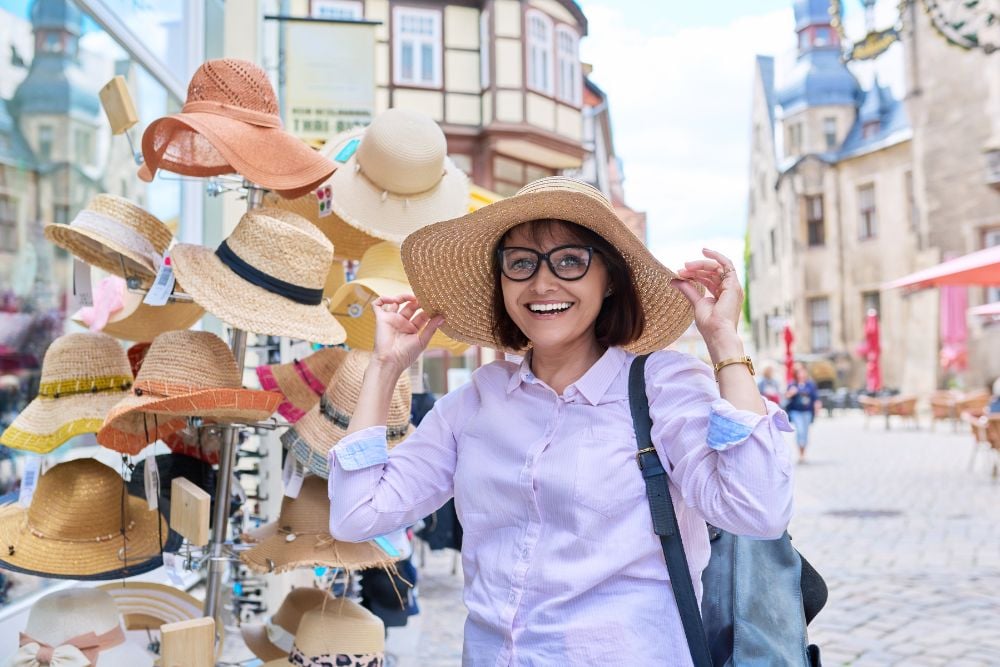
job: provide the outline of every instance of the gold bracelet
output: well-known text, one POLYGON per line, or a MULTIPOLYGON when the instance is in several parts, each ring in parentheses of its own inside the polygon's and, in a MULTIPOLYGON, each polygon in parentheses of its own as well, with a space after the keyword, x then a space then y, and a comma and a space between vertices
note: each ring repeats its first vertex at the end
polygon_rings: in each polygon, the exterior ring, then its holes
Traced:
POLYGON ((751 375, 755 375, 755 371, 752 360, 749 356, 742 356, 733 358, 725 359, 714 364, 714 371, 717 382, 718 382, 718 375, 720 370, 726 366, 734 364, 743 364, 747 366, 751 375))

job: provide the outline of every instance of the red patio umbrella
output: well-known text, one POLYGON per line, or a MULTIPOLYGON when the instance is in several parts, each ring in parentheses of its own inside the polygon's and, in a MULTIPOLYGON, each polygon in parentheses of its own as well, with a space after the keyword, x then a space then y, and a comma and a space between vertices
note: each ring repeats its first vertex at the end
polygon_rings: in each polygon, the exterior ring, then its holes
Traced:
POLYGON ((880 330, 877 310, 869 308, 865 324, 865 348, 866 370, 866 388, 868 392, 873 393, 880 391, 882 387, 882 381, 880 367, 880 330))
POLYGON ((790 383, 794 381, 794 355, 792 349, 792 344, 794 340, 794 336, 789 323, 784 324, 783 338, 785 343, 785 358, 786 384, 790 383))
POLYGON ((913 290, 951 285, 958 286, 978 285, 989 286, 1000 285, 1000 246, 993 246, 943 262, 935 266, 924 269, 883 285, 883 289, 905 288, 913 290))

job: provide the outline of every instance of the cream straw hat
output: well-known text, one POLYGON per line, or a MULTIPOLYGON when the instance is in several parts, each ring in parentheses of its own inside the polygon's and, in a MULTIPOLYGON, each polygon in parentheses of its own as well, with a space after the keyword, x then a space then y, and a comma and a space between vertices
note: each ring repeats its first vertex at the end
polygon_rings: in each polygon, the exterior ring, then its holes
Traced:
POLYGON ((267 623, 243 624, 240 629, 244 642, 254 655, 262 660, 273 660, 286 658, 291 651, 296 632, 305 613, 324 605, 340 604, 328 591, 312 588, 301 587, 292 589, 286 596, 280 606, 267 623))
MULTIPOLYGON (((328 456, 330 451, 347 433, 351 417, 358 404, 363 377, 371 358, 371 353, 359 350, 351 350, 339 365, 318 404, 280 437, 281 441, 294 457, 314 474, 324 478, 329 476, 328 456)), ((394 388, 387 417, 387 440, 390 448, 402 442, 413 430, 410 420, 411 401, 412 397, 409 374, 403 373, 394 388)))
MULTIPOLYGON (((123 307, 110 314, 107 322, 100 331, 119 339, 136 342, 150 342, 158 335, 166 331, 182 330, 190 328, 203 316, 205 309, 193 302, 171 301, 162 306, 153 306, 143 303, 144 295, 125 289, 122 295, 123 307)), ((72 320, 82 326, 88 326, 82 318, 83 308, 72 315, 72 320)))
POLYGON ((136 276, 152 281, 171 243, 172 234, 164 223, 138 206, 123 198, 108 194, 99 194, 94 197, 69 225, 51 224, 46 226, 44 232, 47 239, 93 266, 122 277, 136 276))
POLYGON ((134 454, 157 439, 166 437, 184 428, 188 417, 200 417, 214 420, 251 423, 267 419, 276 409, 281 400, 281 394, 243 388, 241 375, 229 347, 214 334, 202 331, 175 331, 162 334, 155 339, 145 356, 130 392, 111 409, 97 437, 98 443, 119 452, 134 454))
POLYGON ((178 244, 172 249, 171 256, 177 279, 198 304, 231 326, 258 334, 289 337, 330 345, 342 343, 347 335, 323 303, 323 293, 333 261, 333 246, 313 225, 298 215, 273 208, 259 208, 247 212, 227 239, 214 251, 198 245, 178 244))
POLYGON ((327 386, 348 352, 341 348, 323 348, 304 358, 286 364, 258 366, 256 370, 262 389, 280 392, 285 398, 276 410, 291 423, 298 421, 314 406, 318 403, 327 386))
POLYGON ((442 330, 455 339, 482 346, 504 349, 492 334, 492 300, 494 289, 494 254, 503 235, 518 224, 540 219, 564 220, 588 228, 606 240, 620 252, 629 268, 645 317, 645 327, 639 339, 624 347, 636 353, 644 353, 663 349, 678 338, 693 321, 693 308, 684 295, 669 283, 678 276, 660 263, 618 217, 607 199, 592 185, 567 177, 555 176, 541 179, 525 186, 514 196, 497 202, 461 217, 432 225, 415 232, 402 243, 402 260, 415 294, 424 310, 433 315, 444 314, 442 330))
MULTIPOLYGON (((411 292, 401 260, 399 246, 391 242, 380 242, 367 250, 362 259, 355 278, 341 287, 331 298, 330 308, 347 332, 347 346, 370 351, 374 349, 375 317, 371 304, 377 298, 383 296, 395 296, 411 292)), ((467 344, 452 340, 440 332, 435 332, 428 346, 431 349, 445 349, 454 354, 461 354, 468 348, 467 344)))
POLYGON ((97 433, 109 410, 128 394, 132 383, 131 367, 124 349, 116 340, 102 333, 71 333, 56 339, 47 350, 44 358, 38 395, 18 416, 0 436, 0 444, 11 448, 43 454, 50 452, 74 436, 86 433, 97 433))
POLYGON ((283 497, 279 516, 276 522, 264 526, 253 533, 257 541, 252 548, 239 554, 241 561, 249 568, 257 573, 282 572, 297 568, 322 566, 352 569, 390 565, 394 560, 373 542, 352 543, 335 540, 329 533, 330 502, 325 479, 308 475, 304 480, 297 498, 283 497))
POLYGON ((306 612, 300 621, 289 656, 268 662, 261 667, 286 667, 293 664, 302 667, 323 667, 342 665, 371 667, 383 665, 385 648, 385 627, 381 619, 351 600, 341 598, 328 603, 322 608, 306 612))

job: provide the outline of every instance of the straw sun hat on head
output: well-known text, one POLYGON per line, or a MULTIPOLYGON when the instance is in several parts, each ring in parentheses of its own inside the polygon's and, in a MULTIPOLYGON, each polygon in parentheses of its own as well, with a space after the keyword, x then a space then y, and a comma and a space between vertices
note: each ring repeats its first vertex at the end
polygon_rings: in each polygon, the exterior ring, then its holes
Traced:
POLYGON ((38 395, 0 436, 0 444, 11 448, 43 454, 50 452, 72 437, 85 433, 97 433, 108 412, 116 403, 129 394, 132 381, 131 369, 125 350, 115 339, 101 333, 71 333, 56 339, 47 350, 44 358, 38 395))
POLYGON ((307 612, 325 605, 332 606, 340 603, 328 591, 305 587, 293 589, 286 595, 279 608, 266 623, 244 624, 241 627, 242 636, 246 645, 257 658, 267 661, 287 658, 292 649, 295 635, 303 615, 307 612))
POLYGON ((172 235, 164 223, 138 206, 123 198, 108 194, 98 194, 68 225, 52 224, 46 226, 44 232, 47 239, 89 264, 121 277, 137 276, 149 280, 153 279, 171 243, 172 235))
POLYGON ((111 409, 97 437, 98 443, 121 453, 134 454, 157 439, 166 437, 184 428, 188 417, 200 417, 214 420, 251 423, 266 419, 274 412, 281 400, 280 393, 243 389, 241 375, 229 347, 213 333, 198 331, 176 331, 163 333, 155 339, 145 356, 130 392, 111 409))
POLYGON ((220 59, 204 62, 194 74, 189 84, 186 101, 180 113, 160 118, 148 126, 142 137, 142 152, 145 163, 139 170, 139 177, 150 182, 158 169, 199 177, 237 173, 257 184, 295 198, 311 190, 331 175, 336 166, 293 135, 283 130, 276 95, 264 70, 252 62, 234 59, 220 59))
POLYGON ((333 246, 314 226, 300 216, 279 209, 259 208, 247 212, 230 235, 215 251, 198 245, 178 244, 171 252, 176 277, 199 305, 231 326, 258 334, 289 337, 330 345, 342 343, 347 335, 323 302, 323 293, 333 261, 333 246))
MULTIPOLYGON (((371 358, 371 353, 352 349, 343 359, 333 376, 318 404, 280 437, 282 443, 296 459, 316 475, 325 478, 329 475, 328 453, 347 433, 351 417, 358 404, 363 377, 371 358)), ((388 444, 390 448, 402 442, 413 430, 410 420, 411 401, 412 397, 408 373, 403 373, 393 390, 386 423, 388 444)))
POLYGON ((269 391, 279 391, 285 398, 276 410, 291 423, 295 423, 305 415, 307 411, 316 405, 343 359, 348 354, 347 350, 340 348, 323 348, 304 358, 287 364, 257 366, 256 372, 262 388, 269 391))
POLYGON ((308 611, 303 615, 294 638, 292 649, 286 657, 266 662, 262 667, 286 667, 293 664, 302 667, 324 667, 336 665, 355 667, 381 667, 384 663, 385 641, 385 628, 381 619, 351 600, 339 598, 321 608, 308 611))
POLYGON ((168 537, 168 525, 159 512, 149 510, 145 500, 125 494, 125 483, 117 472, 94 459, 76 459, 56 465, 40 477, 29 508, 11 505, 0 508, 0 566, 7 569, 54 578, 81 579, 119 579, 151 570, 162 565, 161 550, 168 537))
POLYGON ((394 560, 373 542, 352 543, 335 540, 329 533, 330 500, 327 494, 327 480, 314 476, 306 476, 297 498, 283 497, 278 520, 255 531, 252 537, 257 540, 252 548, 239 554, 241 561, 249 568, 257 573, 282 572, 297 568, 322 566, 352 569, 390 565, 394 560))
MULTIPOLYGON (((361 261, 355 279, 345 284, 331 297, 330 308, 347 332, 347 346, 370 351, 374 349, 375 316, 370 303, 382 296, 395 296, 412 292, 401 261, 399 246, 391 242, 382 242, 367 249, 361 261)), ((451 339, 436 331, 427 347, 431 349, 444 349, 453 354, 461 354, 467 349, 468 345, 451 339)))
POLYGON ((458 218, 434 224, 415 232, 402 243, 402 260, 416 297, 424 310, 433 315, 445 315, 442 330, 455 339, 482 346, 505 349, 492 335, 492 301, 495 282, 493 257, 500 240, 507 231, 522 223, 542 219, 564 220, 592 230, 620 251, 628 267, 645 316, 645 326, 639 339, 625 347, 638 354, 662 349, 677 339, 693 321, 693 308, 684 295, 669 284, 679 276, 659 262, 617 216, 607 199, 595 188, 581 181, 561 176, 542 178, 525 186, 515 195, 458 218))

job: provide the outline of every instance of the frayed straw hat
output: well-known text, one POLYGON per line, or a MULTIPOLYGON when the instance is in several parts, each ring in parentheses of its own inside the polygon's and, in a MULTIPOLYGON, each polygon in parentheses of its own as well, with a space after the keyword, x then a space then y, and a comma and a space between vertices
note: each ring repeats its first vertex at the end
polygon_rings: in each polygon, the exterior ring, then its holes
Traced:
POLYGON ((196 302, 231 326, 258 334, 289 337, 330 345, 342 343, 347 335, 323 303, 323 292, 333 260, 333 246, 312 224, 294 213, 270 208, 258 208, 245 213, 237 226, 216 251, 198 245, 178 244, 172 249, 171 256, 177 278, 196 302))
POLYGON ((329 533, 330 502, 325 479, 308 475, 304 480, 297 498, 283 497, 278 520, 254 532, 259 539, 252 548, 239 554, 241 561, 250 569, 259 573, 282 572, 301 567, 325 566, 352 569, 390 565, 394 560, 373 542, 352 543, 335 540, 329 533))
POLYGON ((127 494, 122 477, 112 469, 93 459, 76 459, 56 465, 40 477, 29 508, 11 504, 0 509, 0 567, 47 577, 75 579, 118 579, 154 569, 162 564, 161 550, 168 537, 168 525, 159 512, 149 510, 145 501, 127 494))
POLYGON ((115 339, 100 333, 71 333, 56 339, 47 350, 44 358, 38 395, 0 436, 0 443, 11 448, 43 454, 50 452, 71 438, 84 433, 95 433, 100 429, 106 415, 122 398, 128 395, 132 382, 131 368, 125 350, 115 339))
MULTIPOLYGON (((333 376, 318 404, 280 437, 281 441, 294 457, 313 473, 326 479, 329 474, 328 453, 347 433, 351 417, 358 404, 363 377, 371 358, 371 353, 352 349, 343 359, 333 376)), ((390 448, 402 442, 413 430, 410 420, 411 394, 409 374, 403 372, 393 391, 387 418, 387 440, 390 448)))
POLYGON ((50 224, 45 227, 44 234, 48 240, 90 264, 120 277, 135 276, 149 280, 153 279, 172 240, 172 234, 164 223, 138 206, 123 198, 108 194, 100 194, 95 196, 70 224, 50 224))
POLYGON ((198 331, 176 331, 163 333, 154 340, 134 381, 131 392, 111 409, 97 437, 98 443, 121 453, 135 454, 148 444, 177 432, 186 426, 188 417, 201 417, 215 420, 252 423, 266 419, 274 412, 281 400, 281 394, 243 388, 241 375, 229 347, 213 333, 198 331))
POLYGON ((304 587, 293 589, 286 595, 279 608, 270 618, 267 623, 243 624, 240 629, 245 644, 257 658, 267 661, 286 658, 292 650, 294 639, 304 613, 323 606, 338 604, 337 600, 328 591, 304 587))
POLYGON ((592 230, 610 243, 620 252, 629 268, 645 317, 645 326, 640 338, 626 347, 637 354, 663 349, 677 339, 693 321, 693 308, 684 295, 669 283, 678 276, 660 263, 618 217, 607 199, 595 188, 581 181, 561 176, 542 178, 525 186, 515 195, 458 218, 434 224, 415 232, 402 243, 402 260, 415 294, 424 310, 433 315, 444 315, 443 331, 455 339, 482 346, 505 349, 492 335, 492 299, 494 288, 494 254, 502 236, 516 225, 539 219, 564 220, 592 230))
POLYGON ((341 348, 323 348, 300 360, 297 359, 285 364, 258 366, 256 370, 262 389, 280 392, 285 398, 276 410, 291 423, 295 423, 316 405, 348 352, 341 348))
MULTIPOLYGON (((375 317, 371 304, 376 299, 383 296, 396 296, 402 294, 409 294, 412 290, 407 280, 401 259, 399 246, 391 242, 381 242, 367 249, 362 259, 354 280, 345 284, 331 297, 330 308, 347 333, 347 346, 370 351, 374 349, 375 317)), ((431 349, 444 349, 453 354, 461 354, 468 348, 467 344, 452 340, 440 332, 436 331, 427 347, 431 349)))
POLYGON ((286 667, 291 664, 303 667, 323 667, 335 665, 361 665, 368 667, 384 665, 385 639, 385 627, 381 619, 356 603, 345 598, 339 598, 319 608, 304 613, 295 636, 292 649, 286 657, 267 662, 261 667, 286 667))
MULTIPOLYGON (((150 342, 158 335, 166 331, 182 330, 190 328, 204 315, 205 310, 196 303, 172 300, 161 306, 153 306, 143 303, 144 295, 125 289, 122 293, 123 308, 109 314, 107 322, 98 330, 119 339, 137 342, 150 342)), ((85 307, 73 314, 71 319, 77 324, 87 327, 92 326, 87 321, 89 307, 85 307)))
POLYGON ((295 198, 304 194, 328 178, 337 167, 293 135, 283 130, 276 94, 264 70, 252 62, 234 59, 208 60, 199 67, 190 81, 186 101, 180 113, 160 118, 149 125, 143 134, 142 151, 145 163, 139 170, 139 177, 150 182, 158 169, 199 177, 237 173, 257 184, 295 198))

